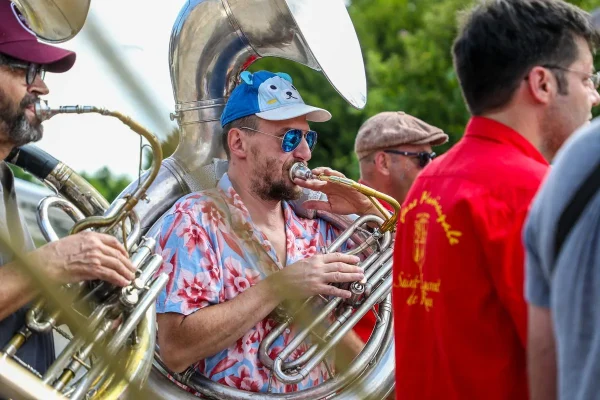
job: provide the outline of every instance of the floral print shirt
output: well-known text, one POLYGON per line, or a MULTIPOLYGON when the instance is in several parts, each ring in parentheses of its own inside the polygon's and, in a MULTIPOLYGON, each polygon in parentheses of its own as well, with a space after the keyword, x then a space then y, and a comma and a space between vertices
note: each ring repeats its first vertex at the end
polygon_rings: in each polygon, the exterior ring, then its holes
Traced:
MULTIPOLYGON (((267 237, 254 226, 248 211, 225 173, 216 188, 191 194, 180 199, 167 214, 162 224, 157 244, 157 253, 162 255, 164 262, 159 271, 169 274, 169 281, 157 300, 157 313, 177 313, 188 315, 207 306, 218 304, 232 299, 267 276, 283 267, 267 237)), ((323 362, 302 382, 292 385, 279 382, 274 374, 259 361, 258 352, 260 343, 277 324, 272 318, 266 318, 249 331, 232 346, 193 365, 196 371, 213 380, 229 386, 248 391, 282 393, 305 389, 319 384, 330 377, 323 362)), ((329 246, 340 232, 322 219, 305 219, 297 216, 287 202, 282 202, 287 246, 286 266, 319 253, 324 246, 329 246)), ((290 327, 270 347, 270 355, 273 359, 294 337, 295 329, 290 327)), ((302 355, 309 347, 304 343, 288 360, 292 360, 302 355)))

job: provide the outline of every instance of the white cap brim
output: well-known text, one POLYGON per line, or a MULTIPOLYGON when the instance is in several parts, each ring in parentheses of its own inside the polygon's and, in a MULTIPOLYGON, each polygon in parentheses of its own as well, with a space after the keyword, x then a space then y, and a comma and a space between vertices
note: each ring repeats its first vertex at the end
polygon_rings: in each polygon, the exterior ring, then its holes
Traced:
POLYGON ((290 104, 292 105, 279 107, 274 109, 261 112, 254 114, 259 117, 266 120, 277 121, 290 119, 305 115, 307 120, 313 122, 325 122, 331 119, 331 114, 326 110, 304 104, 290 104))

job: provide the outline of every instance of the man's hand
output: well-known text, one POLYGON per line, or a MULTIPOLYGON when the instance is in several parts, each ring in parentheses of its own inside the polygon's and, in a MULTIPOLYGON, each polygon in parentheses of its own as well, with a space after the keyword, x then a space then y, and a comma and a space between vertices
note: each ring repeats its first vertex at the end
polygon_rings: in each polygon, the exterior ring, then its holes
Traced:
POLYGON ((340 253, 332 253, 330 254, 319 254, 297 262, 268 277, 281 300, 288 299, 303 299, 318 294, 349 298, 352 293, 328 284, 330 283, 346 283, 364 280, 363 269, 356 265, 361 260, 356 256, 347 255, 340 253))
POLYGON ((50 279, 60 284, 77 282, 87 280, 100 279, 119 286, 127 286, 135 277, 134 273, 135 269, 130 260, 124 248, 116 238, 105 234, 90 232, 82 232, 48 244, 31 253, 32 261, 43 268, 50 279))
MULTIPOLYGON (((316 200, 304 201, 303 206, 308 209, 321 210, 343 215, 356 214, 360 216, 368 214, 381 215, 368 198, 367 196, 347 186, 313 179, 306 181, 295 177, 294 182, 299 186, 313 190, 322 192, 327 195, 327 201, 316 200)), ((320 175, 346 177, 341 173, 326 167, 320 167, 312 170, 314 175, 320 175)))

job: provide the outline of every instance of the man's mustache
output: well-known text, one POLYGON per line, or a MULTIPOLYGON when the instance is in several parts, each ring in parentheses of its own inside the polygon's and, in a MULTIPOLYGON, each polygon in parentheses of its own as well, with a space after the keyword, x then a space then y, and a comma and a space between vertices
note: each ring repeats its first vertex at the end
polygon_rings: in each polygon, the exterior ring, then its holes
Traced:
POLYGON ((37 96, 29 94, 28 94, 21 100, 20 104, 20 108, 23 109, 27 108, 27 107, 36 103, 37 101, 37 96))

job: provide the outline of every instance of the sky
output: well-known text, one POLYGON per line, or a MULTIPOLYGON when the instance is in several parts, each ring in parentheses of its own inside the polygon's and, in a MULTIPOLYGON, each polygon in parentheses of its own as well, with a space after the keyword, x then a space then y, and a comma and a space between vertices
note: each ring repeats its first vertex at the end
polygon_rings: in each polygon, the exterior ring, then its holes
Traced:
MULTIPOLYGON (((170 120, 169 113, 173 111, 174 105, 168 66, 168 49, 172 26, 185 0, 171 0, 150 6, 148 0, 92 0, 88 19, 81 32, 74 39, 57 45, 77 52, 77 61, 69 72, 62 74, 47 74, 45 80, 51 92, 45 98, 51 106, 68 105, 95 105, 122 112, 144 125, 160 137, 164 137, 176 124, 170 120), (129 69, 153 104, 153 110, 143 106, 138 100, 141 93, 132 91, 118 72, 129 69), (94 44, 93 35, 95 35, 93 27, 97 27, 104 40, 111 44, 112 50, 118 55, 119 65, 112 65, 107 62, 103 50, 94 44)), ((44 138, 36 144, 77 171, 94 172, 107 165, 115 174, 137 175, 139 148, 139 136, 116 119, 97 115, 58 115, 44 123, 45 131, 44 138)))

